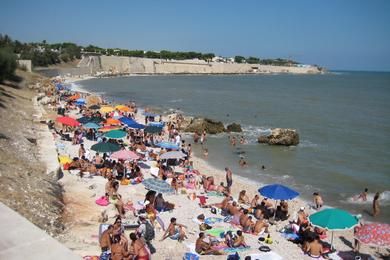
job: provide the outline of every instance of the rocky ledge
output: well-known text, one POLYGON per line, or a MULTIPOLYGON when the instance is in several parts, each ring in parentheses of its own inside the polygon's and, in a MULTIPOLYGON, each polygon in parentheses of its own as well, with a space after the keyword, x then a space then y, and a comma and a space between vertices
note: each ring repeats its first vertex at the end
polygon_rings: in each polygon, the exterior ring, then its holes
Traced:
POLYGON ((266 143, 270 145, 283 145, 288 146, 295 145, 299 144, 299 134, 295 131, 297 130, 290 129, 274 128, 276 129, 272 129, 270 134, 268 135, 262 135, 258 137, 258 142, 261 143, 266 143))

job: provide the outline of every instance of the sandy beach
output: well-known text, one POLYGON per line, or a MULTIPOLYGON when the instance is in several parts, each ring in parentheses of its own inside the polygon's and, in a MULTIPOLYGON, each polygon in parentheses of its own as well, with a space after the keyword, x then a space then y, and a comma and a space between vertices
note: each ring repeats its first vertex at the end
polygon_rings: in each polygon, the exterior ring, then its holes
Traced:
MULTIPOLYGON (((106 179, 100 176, 87 177, 88 175, 82 178, 64 169, 63 176, 59 181, 62 186, 65 206, 63 218, 66 229, 58 238, 61 242, 81 256, 96 255, 100 254, 98 234, 101 213, 106 212, 109 218, 107 223, 113 223, 116 211, 114 206, 110 205, 106 207, 98 206, 94 201, 104 194, 106 179)), ((194 244, 199 232, 198 224, 192 220, 202 213, 207 217, 217 217, 208 210, 198 207, 198 200, 192 201, 188 199, 186 193, 176 195, 164 195, 166 200, 177 205, 172 212, 164 212, 159 214, 165 225, 169 223, 170 217, 176 217, 178 222, 187 226, 188 239, 181 243, 170 240, 159 241, 163 234, 162 230, 157 228, 156 237, 152 243, 158 251, 151 258, 156 259, 182 259, 185 253, 190 251, 189 247, 194 244)), ((269 247, 283 259, 311 259, 311 257, 304 255, 301 249, 296 245, 282 237, 279 230, 289 223, 284 221, 270 227, 270 234, 274 242, 269 247)), ((67 155, 71 158, 78 156, 78 145, 73 145, 69 142, 62 141, 47 130, 47 134, 41 136, 41 142, 48 144, 42 151, 43 154, 53 153, 53 147, 57 150, 58 155, 67 155)), ((225 174, 223 169, 217 169, 210 166, 205 159, 194 156, 190 159, 194 162, 194 167, 202 174, 214 177, 217 183, 225 180, 225 174)), ((130 200, 135 204, 139 201, 143 201, 146 190, 143 184, 136 185, 120 185, 119 192, 126 201, 130 200)), ((335 232, 333 245, 340 252, 350 252, 353 241, 353 231, 335 232)), ((246 190, 250 198, 257 194, 258 187, 252 183, 233 175, 232 197, 237 198, 239 191, 246 190)), ((262 254, 259 250, 260 243, 257 236, 245 234, 245 238, 250 248, 238 254, 243 257, 252 254, 262 254)), ((295 199, 289 203, 289 211, 293 216, 303 205, 309 214, 314 212, 308 203, 299 199, 295 199)), ((151 177, 150 168, 155 162, 147 160, 142 168, 142 172, 145 178, 151 177)), ((370 255, 375 256, 375 249, 362 245, 361 250, 361 255, 370 255)), ((55 119, 56 115, 53 110, 46 108, 47 114, 44 119, 55 119)), ((226 259, 226 255, 222 256, 201 256, 201 259, 226 259)), ((208 203, 220 202, 223 198, 209 196, 208 203)), ((215 227, 229 228, 230 224, 222 222, 216 224, 215 227)), ((86 140, 84 144, 87 152, 94 142, 86 140)), ((137 122, 143 122, 143 117, 139 112, 136 116, 137 122)), ((74 82, 83 79, 77 78, 67 78, 66 82, 74 82)), ((137 218, 127 213, 129 221, 137 221, 137 218)), ((325 241, 330 242, 330 231, 325 241)), ((76 116, 76 112, 72 110, 70 116, 76 116)), ((131 232, 126 229, 126 236, 131 232)), ((47 160, 48 167, 52 167, 47 160)), ((90 151, 91 156, 94 151, 90 151)))

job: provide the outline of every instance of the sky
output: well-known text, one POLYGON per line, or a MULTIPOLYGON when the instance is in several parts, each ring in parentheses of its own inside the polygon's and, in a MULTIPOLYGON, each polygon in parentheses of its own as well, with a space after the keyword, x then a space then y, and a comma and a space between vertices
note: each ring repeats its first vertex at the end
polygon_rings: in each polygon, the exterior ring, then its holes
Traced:
POLYGON ((0 5, 0 33, 7 34, 13 38, 22 41, 33 42, 45 40, 51 43, 68 41, 83 45, 93 44, 102 47, 132 49, 212 52, 218 55, 228 57, 238 55, 265 58, 290 58, 306 64, 316 64, 335 70, 361 70, 390 71, 390 1, 386 0, 267 0, 240 1, 220 0, 175 1, 165 0, 148 1, 112 0, 108 1, 88 0, 41 0, 1 0, 0 5))

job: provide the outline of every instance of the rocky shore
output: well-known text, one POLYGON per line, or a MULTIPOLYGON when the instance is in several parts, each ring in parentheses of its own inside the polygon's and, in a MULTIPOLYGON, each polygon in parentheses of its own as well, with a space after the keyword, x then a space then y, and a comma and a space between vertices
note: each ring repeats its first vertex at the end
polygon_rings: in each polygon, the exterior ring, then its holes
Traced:
POLYGON ((47 172, 46 164, 41 161, 40 148, 40 140, 42 135, 47 130, 47 126, 40 123, 37 117, 40 113, 37 109, 36 102, 34 103, 36 96, 36 90, 31 88, 43 86, 45 79, 39 75, 18 71, 18 75, 24 79, 21 83, 6 82, 5 84, 0 85, 0 159, 0 201, 9 207, 15 210, 30 221, 53 236, 55 236, 62 232, 64 227, 61 220, 61 215, 63 210, 62 195, 62 188, 57 182, 57 172, 47 172))

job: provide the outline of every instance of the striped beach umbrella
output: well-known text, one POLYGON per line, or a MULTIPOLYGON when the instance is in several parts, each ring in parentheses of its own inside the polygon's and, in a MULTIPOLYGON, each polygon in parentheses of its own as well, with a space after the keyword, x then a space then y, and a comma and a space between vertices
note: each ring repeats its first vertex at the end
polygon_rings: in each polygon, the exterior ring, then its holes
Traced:
POLYGON ((150 179, 146 179, 141 183, 143 183, 146 189, 155 191, 158 193, 173 193, 174 190, 173 189, 168 183, 162 180, 153 178, 148 178, 150 179))

